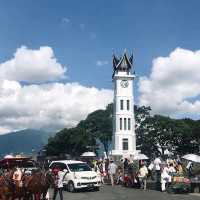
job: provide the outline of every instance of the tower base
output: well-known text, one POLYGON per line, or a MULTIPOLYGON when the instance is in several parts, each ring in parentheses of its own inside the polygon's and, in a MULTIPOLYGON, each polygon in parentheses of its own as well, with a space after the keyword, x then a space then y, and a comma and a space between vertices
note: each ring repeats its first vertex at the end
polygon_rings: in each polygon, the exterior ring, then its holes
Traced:
POLYGON ((139 151, 131 151, 117 150, 113 150, 109 152, 109 157, 115 160, 115 161, 119 161, 124 158, 128 158, 129 159, 134 160, 134 156, 136 156, 141 152, 139 151))

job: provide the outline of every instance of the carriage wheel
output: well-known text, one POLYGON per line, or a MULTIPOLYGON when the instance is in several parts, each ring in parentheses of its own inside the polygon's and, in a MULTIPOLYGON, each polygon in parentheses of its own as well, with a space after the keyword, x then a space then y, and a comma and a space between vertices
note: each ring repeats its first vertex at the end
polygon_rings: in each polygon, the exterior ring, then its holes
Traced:
POLYGON ((71 180, 68 184, 68 191, 70 192, 74 192, 75 190, 74 184, 71 180))

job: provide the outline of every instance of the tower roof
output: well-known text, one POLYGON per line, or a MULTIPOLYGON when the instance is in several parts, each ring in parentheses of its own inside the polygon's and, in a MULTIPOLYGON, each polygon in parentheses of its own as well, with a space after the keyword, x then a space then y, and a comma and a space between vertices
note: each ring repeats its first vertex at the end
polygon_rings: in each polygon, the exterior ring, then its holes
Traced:
POLYGON ((113 53, 113 69, 115 74, 115 71, 125 71, 129 72, 131 70, 133 63, 133 54, 129 57, 127 52, 125 51, 123 55, 119 58, 117 58, 113 53))

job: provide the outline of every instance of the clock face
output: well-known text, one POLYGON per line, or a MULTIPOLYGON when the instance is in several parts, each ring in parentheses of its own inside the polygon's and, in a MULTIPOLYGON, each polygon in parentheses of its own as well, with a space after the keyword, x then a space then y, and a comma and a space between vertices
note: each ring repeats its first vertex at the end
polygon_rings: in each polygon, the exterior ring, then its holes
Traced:
POLYGON ((127 80, 122 80, 121 83, 120 83, 123 88, 129 87, 128 86, 129 84, 127 80))

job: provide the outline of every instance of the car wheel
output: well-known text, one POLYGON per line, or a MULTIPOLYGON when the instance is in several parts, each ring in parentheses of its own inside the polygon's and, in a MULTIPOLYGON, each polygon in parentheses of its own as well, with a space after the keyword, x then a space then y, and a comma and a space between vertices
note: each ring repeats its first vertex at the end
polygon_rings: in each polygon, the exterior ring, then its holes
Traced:
POLYGON ((68 186, 68 191, 70 192, 74 192, 75 190, 74 183, 71 181, 69 181, 68 186))
POLYGON ((63 184, 63 190, 66 191, 68 190, 68 187, 67 186, 69 185, 63 184))
POLYGON ((95 187, 94 190, 95 191, 99 191, 101 189, 99 187, 95 187))

